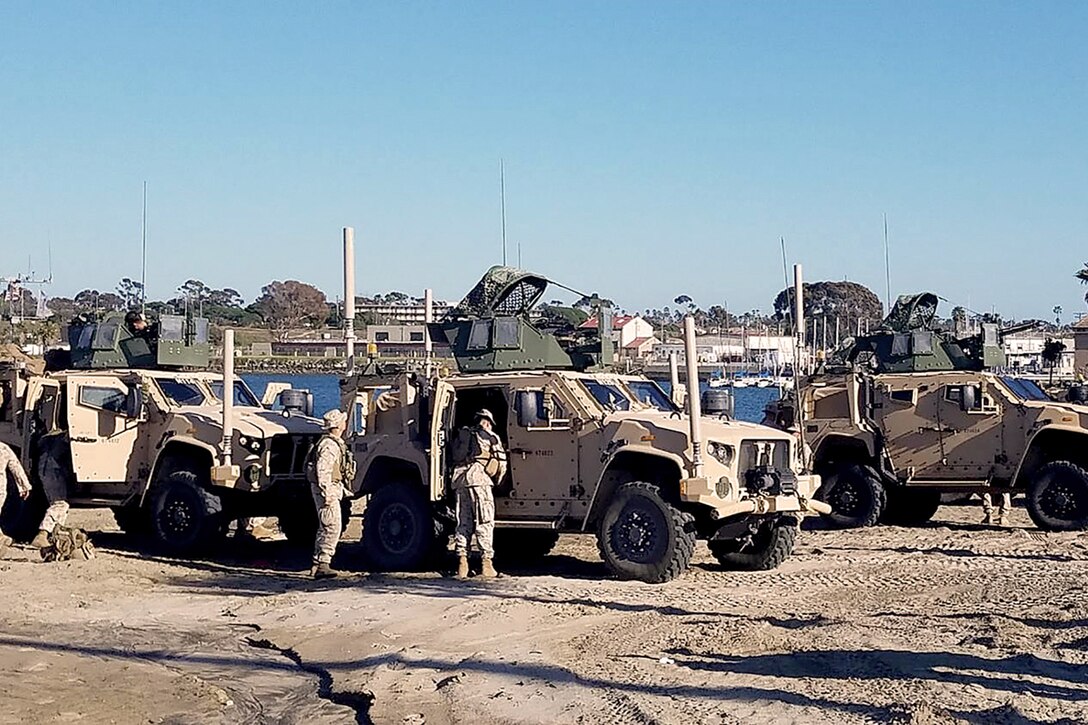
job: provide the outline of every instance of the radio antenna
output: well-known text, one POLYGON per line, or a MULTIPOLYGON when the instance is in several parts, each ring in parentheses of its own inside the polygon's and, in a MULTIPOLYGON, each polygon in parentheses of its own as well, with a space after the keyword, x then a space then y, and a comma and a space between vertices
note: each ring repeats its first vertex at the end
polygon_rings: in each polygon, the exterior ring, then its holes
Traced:
POLYGON ((502 254, 503 267, 507 265, 507 248, 506 225, 505 202, 504 162, 500 157, 500 194, 501 218, 502 254))
POLYGON ((146 223, 147 201, 147 183, 146 179, 143 183, 142 225, 142 234, 141 243, 142 249, 141 272, 141 314, 146 314, 146 223))
POLYGON ((889 254, 888 231, 887 214, 883 214, 884 234, 884 247, 885 261, 886 283, 886 303, 885 314, 889 314, 891 310, 890 274, 890 259, 889 254))

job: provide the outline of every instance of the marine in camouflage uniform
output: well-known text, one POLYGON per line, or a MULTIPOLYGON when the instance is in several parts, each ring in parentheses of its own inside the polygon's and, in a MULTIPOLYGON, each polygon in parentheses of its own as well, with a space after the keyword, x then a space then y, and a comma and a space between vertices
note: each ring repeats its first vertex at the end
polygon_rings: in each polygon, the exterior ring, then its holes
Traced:
MULTIPOLYGON (((23 467, 18 457, 8 445, 0 443, 0 470, 4 471, 3 481, 0 485, 0 511, 5 506, 9 483, 9 478, 14 481, 17 493, 21 499, 25 500, 29 497, 31 490, 31 484, 23 467)), ((11 537, 0 531, 0 557, 12 543, 11 537)))
POLYGON ((1006 516, 1007 510, 1011 505, 1011 495, 1006 491, 1005 493, 984 493, 982 496, 982 503, 984 514, 982 525, 988 525, 995 524, 1002 527, 1006 522, 1006 516), (995 497, 997 501, 996 507, 994 504, 995 497))
POLYGON ((48 505, 36 536, 30 545, 40 549, 49 545, 49 535, 57 525, 65 525, 69 511, 68 494, 68 484, 71 477, 70 450, 66 434, 44 436, 41 443, 41 453, 38 465, 38 473, 48 505))
POLYGON ((458 560, 457 578, 465 578, 469 575, 468 546, 474 533, 482 555, 481 577, 495 577, 493 541, 495 510, 492 487, 505 477, 507 466, 506 454, 500 439, 493 429, 495 422, 491 412, 483 408, 476 415, 475 425, 459 434, 470 436, 470 445, 461 460, 455 461, 452 486, 455 492, 457 524, 454 542, 458 560))
POLYGON ((340 410, 331 410, 324 415, 323 419, 326 432, 317 443, 315 467, 317 479, 310 485, 318 516, 318 523, 311 574, 316 579, 336 577, 337 571, 330 566, 342 529, 341 501, 347 495, 345 486, 354 479, 355 467, 348 448, 343 439, 347 417, 340 410))

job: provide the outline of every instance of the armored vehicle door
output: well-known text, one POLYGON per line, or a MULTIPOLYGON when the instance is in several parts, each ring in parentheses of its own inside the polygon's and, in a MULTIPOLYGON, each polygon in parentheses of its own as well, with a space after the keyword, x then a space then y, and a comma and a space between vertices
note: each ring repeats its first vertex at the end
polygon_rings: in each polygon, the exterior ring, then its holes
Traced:
POLYGON ((571 506, 564 506, 564 502, 586 499, 587 493, 580 484, 578 467, 579 439, 572 421, 571 407, 548 385, 534 386, 512 390, 512 413, 509 417, 507 429, 509 445, 508 452, 512 488, 509 496, 497 499, 497 509, 503 517, 516 518, 525 516, 558 518, 565 513, 571 513, 571 506))
POLYGON ((66 398, 73 470, 78 483, 123 483, 139 479, 146 468, 146 442, 141 439, 140 430, 143 402, 141 389, 126 384, 118 377, 70 375, 67 380, 66 398))
POLYGON ((871 388, 873 417, 883 436, 885 450, 888 454, 899 478, 922 479, 939 477, 941 461, 941 436, 939 423, 941 388, 940 384, 922 377, 905 376, 879 380, 871 388))
POLYGON ((57 380, 46 378, 32 378, 27 385, 22 413, 19 445, 22 449, 21 462, 28 471, 33 470, 38 442, 43 435, 64 428, 67 424, 64 414, 64 394, 57 380))
POLYGON ((973 376, 947 382, 941 386, 938 400, 941 434, 941 461, 935 468, 938 477, 948 480, 965 481, 985 481, 993 476, 1004 477, 1011 475, 1011 465, 1004 452, 1003 429, 1003 407, 1007 402, 991 380, 983 376, 973 376))
POLYGON ((432 393, 433 405, 430 424, 429 487, 431 500, 438 500, 444 497, 446 492, 446 448, 449 434, 452 430, 454 409, 454 392, 451 385, 439 379, 436 383, 432 393))

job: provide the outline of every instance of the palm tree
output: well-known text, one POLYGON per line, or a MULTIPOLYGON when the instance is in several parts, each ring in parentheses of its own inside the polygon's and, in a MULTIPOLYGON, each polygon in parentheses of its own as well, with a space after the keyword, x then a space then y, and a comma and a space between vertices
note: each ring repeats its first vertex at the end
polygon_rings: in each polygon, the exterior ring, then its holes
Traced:
MULTIPOLYGON (((1081 283, 1088 284, 1088 262, 1085 262, 1081 270, 1077 271, 1074 276, 1078 279, 1081 283)), ((1088 293, 1085 293, 1085 300, 1088 304, 1088 293)))

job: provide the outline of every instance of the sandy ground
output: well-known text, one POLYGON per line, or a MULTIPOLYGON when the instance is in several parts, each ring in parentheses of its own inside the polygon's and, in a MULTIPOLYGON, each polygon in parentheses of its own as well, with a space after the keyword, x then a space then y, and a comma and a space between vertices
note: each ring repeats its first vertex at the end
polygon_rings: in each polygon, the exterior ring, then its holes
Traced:
MULTIPOLYGON (((91 562, 40 563, 28 550, 11 551, 0 566, 0 722, 245 723, 375 722, 380 723, 782 723, 999 723, 1088 722, 1088 551, 1083 534, 1038 534, 1019 508, 1007 530, 976 527, 976 508, 944 507, 929 527, 803 532, 795 557, 774 573, 722 572, 701 546, 694 569, 679 581, 659 586, 608 580, 590 537, 564 537, 555 553, 538 567, 509 573, 495 582, 458 582, 438 574, 383 576, 356 573, 331 583, 312 583, 301 574, 308 562, 282 542, 230 543, 218 558, 189 563, 144 554, 114 528, 108 511, 74 511, 71 522, 93 531, 100 556, 91 562)), ((353 522, 338 564, 350 568, 357 556, 358 522, 353 522)))

